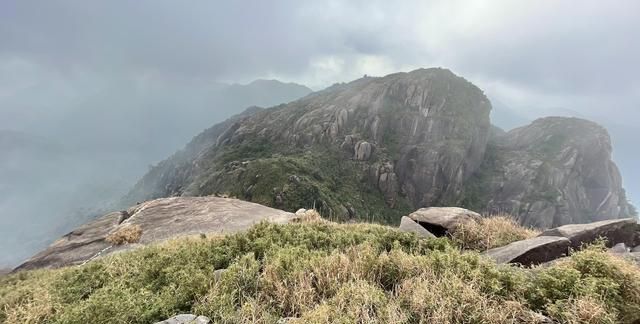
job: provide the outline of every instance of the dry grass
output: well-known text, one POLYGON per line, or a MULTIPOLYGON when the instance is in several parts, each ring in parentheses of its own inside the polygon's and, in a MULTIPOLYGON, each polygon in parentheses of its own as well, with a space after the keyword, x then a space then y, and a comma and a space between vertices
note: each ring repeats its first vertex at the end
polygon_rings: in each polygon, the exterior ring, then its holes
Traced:
POLYGON ((540 234, 539 231, 521 226, 510 215, 498 215, 482 218, 477 222, 460 225, 453 234, 453 239, 465 249, 470 249, 482 251, 497 247, 503 246, 513 242, 534 237, 540 234))
POLYGON ((308 210, 304 209, 300 209, 295 213, 296 217, 294 218, 294 222, 313 223, 327 222, 320 214, 319 212, 314 209, 310 209, 308 210))
POLYGON ((117 230, 111 233, 107 236, 105 240, 110 243, 114 245, 121 245, 123 244, 138 243, 142 235, 142 228, 138 225, 123 225, 125 226, 120 226, 117 230))
POLYGON ((474 252, 463 252, 446 239, 419 239, 414 235, 379 225, 361 224, 338 225, 330 222, 308 222, 287 225, 259 224, 247 232, 221 237, 172 240, 161 244, 103 258, 78 267, 19 273, 0 278, 0 323, 152 323, 180 313, 191 313, 208 316, 216 323, 275 323, 286 317, 291 323, 541 323, 540 313, 560 323, 633 323, 640 320, 640 268, 607 252, 603 246, 590 247, 551 267, 528 269, 498 265, 474 252), (219 279, 215 279, 214 270, 226 268, 219 279))
POLYGON ((617 323, 616 317, 614 313, 609 311, 604 303, 590 296, 583 296, 555 305, 549 306, 549 311, 557 318, 566 323, 579 323, 592 324, 617 323))

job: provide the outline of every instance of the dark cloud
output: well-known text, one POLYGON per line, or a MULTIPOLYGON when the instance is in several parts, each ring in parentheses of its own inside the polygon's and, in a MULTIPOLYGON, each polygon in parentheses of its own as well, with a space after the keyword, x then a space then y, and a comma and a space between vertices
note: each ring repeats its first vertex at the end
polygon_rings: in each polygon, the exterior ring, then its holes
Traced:
MULTIPOLYGON (((136 110, 139 106, 191 104, 218 81, 247 81, 260 77, 272 77, 306 84, 317 89, 341 81, 348 81, 366 74, 378 75, 420 67, 445 66, 476 83, 492 97, 529 118, 553 111, 572 111, 607 124, 634 129, 639 117, 640 95, 637 61, 640 54, 640 2, 632 0, 612 1, 464 1, 460 0, 408 1, 357 0, 353 1, 216 1, 120 0, 100 1, 60 0, 54 1, 4 0, 0 5, 0 128, 54 130, 78 111, 108 109, 136 110)), ((634 150, 620 155, 626 182, 636 199, 640 198, 640 179, 631 169, 638 157, 634 150)), ((626 138, 614 138, 615 142, 630 143, 626 138)))

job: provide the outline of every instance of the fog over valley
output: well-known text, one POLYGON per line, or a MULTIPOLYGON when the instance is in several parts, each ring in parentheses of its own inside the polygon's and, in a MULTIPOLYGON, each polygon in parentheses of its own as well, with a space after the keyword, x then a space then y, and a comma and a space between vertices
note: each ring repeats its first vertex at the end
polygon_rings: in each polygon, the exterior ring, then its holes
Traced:
MULTIPOLYGON (((9 0, 0 2, 0 268, 13 268, 66 233, 100 215, 129 206, 120 206, 121 200, 148 171, 186 146, 200 132, 252 106, 266 108, 288 103, 337 84, 341 86, 364 77, 377 77, 424 68, 442 67, 476 85, 492 104, 491 123, 505 130, 524 126, 541 117, 562 116, 585 118, 606 127, 612 139, 613 160, 620 170, 627 200, 640 207, 640 155, 637 142, 640 113, 640 81, 637 61, 640 56, 640 2, 634 1, 532 1, 524 3, 505 0, 487 1, 438 0, 277 1, 197 1, 180 4, 169 0, 57 1, 9 0)), ((371 94, 365 91, 349 102, 343 93, 326 102, 357 106, 356 101, 371 94)), ((299 125, 282 123, 281 129, 299 130, 299 125)), ((290 108, 292 118, 306 110, 290 108)), ((331 133, 329 124, 320 124, 324 132, 331 133)))

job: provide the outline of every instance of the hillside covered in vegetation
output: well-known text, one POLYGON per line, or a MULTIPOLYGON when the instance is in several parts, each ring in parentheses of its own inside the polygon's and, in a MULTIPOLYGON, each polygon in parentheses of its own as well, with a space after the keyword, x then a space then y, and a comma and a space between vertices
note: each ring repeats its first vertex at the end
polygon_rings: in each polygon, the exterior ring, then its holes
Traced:
POLYGON ((122 208, 138 202, 162 197, 219 195, 230 196, 293 212, 299 208, 315 208, 332 219, 371 221, 394 224, 410 211, 423 207, 442 206, 460 206, 488 214, 507 213, 514 215, 521 224, 543 228, 627 217, 636 214, 627 199, 619 171, 611 157, 612 149, 608 131, 593 122, 575 118, 542 118, 529 125, 506 132, 490 126, 491 103, 480 88, 446 69, 430 68, 378 77, 366 77, 344 84, 337 84, 290 103, 261 110, 249 111, 204 131, 183 149, 150 170, 125 198, 122 208))
POLYGON ((181 313, 190 313, 207 316, 215 323, 548 323, 550 319, 562 323, 634 323, 640 319, 640 267, 606 251, 603 245, 596 244, 550 264, 529 268, 497 264, 481 255, 479 251, 536 235, 533 231, 519 227, 507 219, 494 219, 481 222, 477 227, 447 238, 423 238, 385 226, 361 223, 353 224, 336 224, 313 216, 298 222, 284 225, 263 222, 244 232, 223 236, 198 236, 173 240, 127 252, 113 254, 82 265, 51 270, 23 271, 0 278, 0 322, 15 323, 153 323, 181 313))

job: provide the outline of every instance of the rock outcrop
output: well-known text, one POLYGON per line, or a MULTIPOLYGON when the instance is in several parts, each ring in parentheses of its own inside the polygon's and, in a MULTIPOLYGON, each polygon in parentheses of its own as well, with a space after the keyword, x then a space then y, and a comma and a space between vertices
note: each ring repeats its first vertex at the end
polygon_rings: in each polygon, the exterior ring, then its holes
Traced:
POLYGON ((481 215, 475 212, 463 208, 453 207, 432 207, 428 208, 422 208, 408 215, 409 218, 419 224, 430 232, 437 236, 444 236, 453 233, 458 226, 466 224, 470 222, 474 222, 481 218, 481 215))
POLYGON ((400 223, 399 230, 406 232, 415 233, 417 236, 425 238, 435 238, 436 236, 431 233, 424 227, 419 224, 412 219, 406 216, 403 216, 400 223))
POLYGON ((631 213, 622 184, 620 173, 611 159, 611 143, 607 130, 592 122, 575 118, 550 117, 537 120, 530 125, 515 129, 505 134, 497 134, 489 146, 489 151, 481 170, 465 189, 478 200, 475 209, 493 213, 508 213, 516 216, 523 225, 541 228, 548 228, 566 224, 585 223, 608 219, 613 219, 629 217, 631 213))
POLYGON ((514 242, 508 245, 486 251, 484 254, 498 263, 515 263, 527 266, 535 265, 551 261, 568 255, 569 251, 570 242, 567 238, 554 236, 540 236, 533 238, 514 242))
POLYGON ((182 197, 166 198, 148 201, 130 208, 126 211, 110 213, 81 226, 53 243, 46 249, 19 266, 16 270, 40 268, 52 268, 85 262, 93 258, 111 253, 166 240, 174 237, 212 233, 225 234, 244 230, 261 221, 268 221, 276 223, 286 223, 294 218, 294 214, 256 204, 235 199, 210 197, 182 197), (136 244, 117 246, 113 245, 106 240, 108 235, 125 226, 138 226, 141 230, 141 235, 136 244))
POLYGON ((606 239, 609 247, 609 252, 630 258, 635 262, 640 261, 637 257, 638 253, 627 247, 640 244, 640 226, 635 219, 623 219, 596 222, 585 224, 571 224, 548 230, 533 238, 514 242, 508 245, 488 250, 484 254, 499 263, 516 263, 528 266, 545 263, 550 264, 554 261, 567 255, 570 250, 576 251, 601 239, 606 239))
POLYGON ((435 68, 388 75, 384 77, 367 77, 345 84, 338 84, 285 105, 247 112, 200 134, 184 149, 154 168, 139 182, 125 200, 129 203, 167 196, 201 196, 220 193, 290 211, 300 208, 315 208, 325 215, 343 220, 356 218, 397 223, 404 214, 421 207, 456 205, 490 214, 510 213, 525 226, 548 228, 569 224, 629 217, 633 213, 627 202, 617 167, 611 160, 611 143, 606 130, 594 123, 576 118, 543 118, 527 126, 505 132, 489 125, 490 102, 480 89, 446 69, 435 68))
POLYGON ((367 77, 345 84, 338 84, 291 103, 260 111, 229 123, 224 131, 208 131, 200 135, 181 152, 150 171, 129 195, 129 202, 167 196, 199 196, 220 192, 292 211, 315 204, 325 214, 342 215, 347 202, 352 204, 357 215, 369 218, 386 214, 374 200, 385 201, 383 205, 392 209, 398 206, 429 206, 458 196, 465 181, 482 163, 490 129, 489 115, 491 107, 490 102, 480 89, 446 69, 433 68, 393 74, 377 78, 367 77), (295 171, 309 195, 295 197, 287 191, 289 174, 273 174, 284 164, 291 166, 276 172, 283 173, 295 171), (352 175, 356 183, 361 179, 372 179, 359 188, 336 186, 340 192, 326 188, 326 183, 341 181, 345 176, 340 172, 352 175), (306 159, 310 155, 324 164, 340 163, 323 174, 306 159), (268 171, 271 181, 264 184, 254 176, 265 176, 268 171), (373 177, 368 177, 368 173, 378 173, 373 177), (253 172, 251 179, 245 176, 253 172))
POLYGON ((571 224, 562 226, 544 231, 540 236, 556 236, 568 238, 571 242, 571 247, 575 249, 579 249, 583 243, 589 243, 601 238, 607 240, 607 245, 611 247, 620 243, 626 246, 633 246, 640 245, 640 226, 636 219, 630 219, 609 220, 596 222, 585 224, 571 224))

